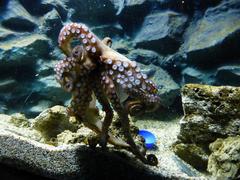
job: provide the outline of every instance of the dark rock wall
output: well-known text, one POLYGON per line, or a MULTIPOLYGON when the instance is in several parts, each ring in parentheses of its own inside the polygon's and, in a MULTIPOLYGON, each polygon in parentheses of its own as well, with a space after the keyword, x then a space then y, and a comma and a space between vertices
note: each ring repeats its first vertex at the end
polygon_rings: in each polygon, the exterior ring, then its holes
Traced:
POLYGON ((160 68, 153 71, 152 75, 159 87, 164 107, 169 108, 179 100, 179 88, 186 83, 197 83, 217 85, 227 85, 240 86, 240 0, 234 0, 119 0, 35 0, 1 0, 0 6, 0 112, 9 113, 21 111, 33 116, 46 108, 55 104, 65 104, 70 96, 60 89, 54 78, 53 65, 63 56, 57 47, 57 36, 64 23, 73 21, 86 23, 99 37, 109 36, 113 38, 113 46, 116 50, 141 64, 144 70, 160 68))

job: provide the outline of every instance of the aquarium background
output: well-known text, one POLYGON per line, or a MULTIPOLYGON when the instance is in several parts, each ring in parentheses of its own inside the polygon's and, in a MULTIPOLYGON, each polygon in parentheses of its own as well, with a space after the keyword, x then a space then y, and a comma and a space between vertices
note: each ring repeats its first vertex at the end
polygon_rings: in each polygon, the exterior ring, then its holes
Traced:
MULTIPOLYGON (((137 61, 142 71, 152 78, 157 85, 161 102, 160 108, 148 117, 138 117, 137 126, 141 128, 155 128, 154 133, 161 137, 166 135, 166 139, 160 139, 161 145, 160 150, 165 151, 161 146, 169 146, 175 140, 179 130, 179 119, 183 114, 181 96, 181 88, 188 83, 192 83, 222 86, 240 86, 240 0, 235 0, 0 0, 0 113, 11 114, 18 112, 23 113, 29 118, 33 118, 46 109, 55 105, 68 105, 71 95, 62 89, 55 79, 54 66, 58 61, 65 57, 58 47, 57 38, 62 27, 69 22, 85 23, 98 37, 103 38, 109 36, 113 41, 112 48, 131 59, 137 61)), ((203 152, 195 147, 190 164, 200 169, 206 170, 206 155, 196 163, 194 158, 203 152), (200 160, 202 164, 198 167, 200 160)), ((201 176, 177 159, 172 159, 176 164, 180 164, 181 171, 193 177, 201 176)), ((9 174, 24 178, 30 176, 8 168, 9 174)), ((227 137, 221 134, 226 126, 217 129, 218 137, 227 137)), ((238 125, 239 113, 236 115, 233 125, 238 125)), ((191 141, 193 130, 187 136, 186 142, 191 141)), ((235 128, 235 132, 239 134, 239 130, 235 128)), ((189 152, 187 148, 185 155, 189 152)), ((189 117, 193 115, 190 112, 189 117)))
POLYGON ((179 90, 184 83, 196 83, 218 85, 240 85, 239 76, 240 69, 239 65, 240 47, 240 17, 238 0, 156 0, 88 0, 84 1, 78 0, 65 0, 61 1, 53 0, 0 0, 0 8, 0 106, 0 112, 10 114, 16 112, 22 112, 31 118, 43 110, 56 104, 66 105, 70 96, 61 89, 55 80, 53 69, 55 63, 63 57, 58 48, 57 41, 58 33, 65 22, 80 22, 85 23, 101 38, 108 36, 113 39, 113 48, 140 64, 142 69, 152 76, 159 88, 159 94, 162 99, 162 107, 172 109, 180 106, 179 90))

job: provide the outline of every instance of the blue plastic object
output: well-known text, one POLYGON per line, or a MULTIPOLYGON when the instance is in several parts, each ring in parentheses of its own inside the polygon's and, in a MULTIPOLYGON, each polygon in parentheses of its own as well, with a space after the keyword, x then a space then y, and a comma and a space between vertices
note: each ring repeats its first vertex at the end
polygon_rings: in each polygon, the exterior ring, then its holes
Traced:
POLYGON ((141 135, 145 140, 145 144, 147 149, 152 149, 154 146, 156 142, 156 138, 154 134, 146 130, 139 130, 139 135, 141 135))

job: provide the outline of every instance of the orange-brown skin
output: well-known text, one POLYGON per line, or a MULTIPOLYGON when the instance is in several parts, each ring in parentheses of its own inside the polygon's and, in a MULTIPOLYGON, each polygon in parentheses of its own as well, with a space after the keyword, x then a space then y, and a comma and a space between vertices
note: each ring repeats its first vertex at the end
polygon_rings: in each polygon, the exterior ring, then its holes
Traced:
POLYGON ((152 155, 146 158, 144 153, 139 150, 134 141, 130 133, 129 121, 128 114, 135 114, 141 111, 155 110, 159 104, 159 98, 157 95, 157 89, 155 85, 145 74, 141 73, 139 68, 135 62, 130 60, 114 50, 110 47, 112 43, 111 38, 105 38, 101 41, 98 37, 91 32, 85 24, 70 23, 63 27, 59 35, 58 42, 60 48, 67 57, 55 66, 55 70, 57 74, 57 80, 65 90, 72 93, 72 101, 69 109, 69 113, 74 116, 80 121, 93 130, 101 135, 100 144, 103 148, 106 147, 107 141, 115 145, 125 148, 130 147, 132 152, 143 162, 147 164, 154 165, 158 164, 156 158, 152 155), (109 127, 111 124, 113 116, 113 110, 117 112, 121 121, 122 128, 127 141, 126 143, 120 139, 113 137, 108 131, 109 127), (103 121, 93 120, 94 119, 92 115, 97 108, 90 105, 93 93, 102 106, 106 114, 103 121), (78 40, 82 45, 75 46, 73 49, 71 46, 72 39, 78 40))

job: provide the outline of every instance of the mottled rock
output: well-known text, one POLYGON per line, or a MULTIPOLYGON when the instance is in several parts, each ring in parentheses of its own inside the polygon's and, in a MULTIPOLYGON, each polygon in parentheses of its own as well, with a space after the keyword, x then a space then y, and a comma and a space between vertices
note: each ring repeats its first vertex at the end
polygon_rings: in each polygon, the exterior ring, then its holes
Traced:
POLYGON ((143 22, 145 16, 147 15, 151 8, 150 1, 146 0, 131 0, 125 1, 111 0, 114 4, 118 11, 117 10, 118 19, 123 28, 128 34, 132 34, 140 27, 142 22, 143 22))
POLYGON ((136 47, 137 47, 154 50, 162 54, 168 54, 176 52, 180 46, 181 42, 181 36, 185 28, 186 23, 188 18, 185 16, 181 14, 171 11, 168 11, 164 12, 157 12, 149 15, 145 17, 142 27, 135 38, 136 43, 136 47))
POLYGON ((77 129, 77 125, 74 125, 71 121, 68 115, 67 114, 66 108, 65 108, 61 106, 54 106, 54 107, 47 109, 40 113, 32 122, 32 127, 40 132, 43 138, 44 138, 44 142, 47 143, 55 138, 57 138, 57 134, 58 135, 66 130, 68 130, 72 132, 75 132, 77 129))
POLYGON ((222 3, 215 7, 209 8, 205 13, 203 18, 196 22, 195 21, 191 24, 186 33, 183 47, 185 52, 187 53, 189 63, 192 63, 207 67, 214 66, 216 62, 222 62, 230 59, 235 57, 239 57, 240 53, 240 43, 238 40, 240 37, 240 13, 239 9, 240 5, 240 2, 235 0, 231 0, 227 1, 222 1, 222 3))
MULTIPOLYGON (((29 120, 20 114, 13 116, 11 116, 0 114, 0 163, 4 164, 43 176, 56 179, 65 179, 70 180, 82 178, 89 179, 109 179, 119 174, 117 179, 135 178, 160 179, 164 176, 155 168, 144 165, 135 159, 132 154, 126 151, 116 150, 110 146, 108 151, 104 151, 97 147, 94 150, 83 144, 84 136, 90 131, 80 127, 76 134, 74 129, 68 130, 74 125, 66 114, 66 109, 60 106, 56 106, 43 112, 33 120, 29 120), (56 139, 55 143, 52 143, 49 139, 56 139), (48 134, 48 141, 45 141, 46 135, 48 134)), ((170 172, 169 177, 174 177, 170 172)))
POLYGON ((10 29, 14 31, 23 32, 30 32, 34 31, 35 27, 36 29, 36 24, 33 22, 29 20, 24 18, 25 17, 19 16, 21 17, 12 17, 8 19, 4 19, 1 23, 3 27, 10 29))
POLYGON ((7 40, 16 36, 15 33, 8 29, 3 28, 2 26, 0 29, 0 42, 7 40))
POLYGON ((218 138, 222 137, 226 137, 229 135, 238 135, 239 133, 238 128, 240 125, 239 117, 240 118, 240 87, 222 86, 219 87, 215 86, 202 85, 194 84, 188 84, 183 87, 182 92, 182 100, 184 112, 184 117, 181 121, 181 128, 179 138, 185 142, 206 143, 208 144, 214 141, 218 138))
POLYGON ((50 50, 51 52, 51 46, 49 40, 43 35, 35 34, 31 34, 33 35, 18 37, 18 38, 7 41, 0 43, 0 51, 0 57, 2 66, 1 67, 5 69, 9 67, 20 66, 31 65, 36 63, 36 59, 40 58, 38 57, 47 58, 49 55, 50 50))
MULTIPOLYGON (((178 142, 175 144, 184 144, 184 146, 180 145, 181 148, 180 151, 176 148, 176 152, 180 154, 189 152, 189 146, 202 148, 209 156, 210 152, 208 150, 208 145, 213 142, 218 138, 221 138, 231 136, 235 136, 240 134, 239 130, 240 124, 240 87, 222 86, 214 86, 195 84, 188 84, 183 87, 182 92, 182 101, 184 112, 184 116, 180 122, 180 132, 178 136, 178 142)), ((184 158, 186 161, 193 165, 195 164, 193 159, 184 158)), ((201 159, 203 160, 199 160, 199 164, 206 164, 206 159, 201 159)), ((201 158, 201 153, 197 155, 201 158)), ((177 148, 179 145, 175 145, 177 148)))
POLYGON ((213 78, 214 76, 212 72, 206 71, 191 67, 188 67, 186 68, 182 71, 183 81, 184 84, 191 83, 208 84, 213 84, 214 82, 214 78, 213 78))
POLYGON ((33 18, 19 2, 20 1, 12 0, 7 3, 6 9, 4 14, 2 16, 1 14, 1 19, 0 21, 2 25, 3 26, 12 30, 12 31, 23 32, 31 32, 36 28, 38 23, 37 19, 33 18))
POLYGON ((160 96, 161 102, 161 106, 166 107, 167 107, 173 104, 176 99, 179 95, 180 89, 179 85, 175 82, 167 72, 161 68, 151 64, 152 65, 147 65, 139 64, 142 71, 148 75, 154 82, 157 85, 158 89, 158 95, 160 96))
POLYGON ((122 37, 124 33, 123 28, 122 29, 121 25, 117 24, 107 24, 103 25, 97 26, 91 28, 92 31, 96 34, 97 34, 97 36, 103 39, 103 38, 108 37, 115 38, 113 37, 119 36, 117 37, 122 37))
POLYGON ((59 33, 63 25, 61 19, 61 18, 57 10, 53 9, 53 10, 44 15, 43 20, 43 22, 40 28, 42 32, 52 39, 55 44, 57 44, 58 34, 59 33))
POLYGON ((229 137, 225 139, 217 139, 214 143, 210 144, 210 149, 212 153, 209 157, 208 166, 208 170, 214 177, 222 179, 235 179, 239 178, 240 161, 240 157, 239 153, 240 149, 240 136, 237 136, 233 137, 229 137))
POLYGON ((138 49, 134 49, 129 52, 128 57, 133 60, 142 64, 148 65, 151 64, 158 64, 158 62, 160 62, 163 57, 159 55, 159 54, 155 52, 150 50, 138 49))
POLYGON ((33 2, 34 1, 28 0, 19 0, 19 1, 21 4, 26 10, 29 13, 35 16, 39 16, 43 15, 52 9, 52 7, 45 4, 42 4, 42 0, 37 0, 33 2))
POLYGON ((202 147, 201 146, 201 145, 192 144, 176 143, 178 144, 174 145, 173 150, 175 154, 182 159, 187 162, 194 167, 199 170, 206 170, 208 162, 208 158, 209 154, 207 150, 202 147))
POLYGON ((220 67, 217 69, 216 78, 218 83, 220 84, 236 86, 240 86, 240 65, 227 65, 225 66, 220 67))

